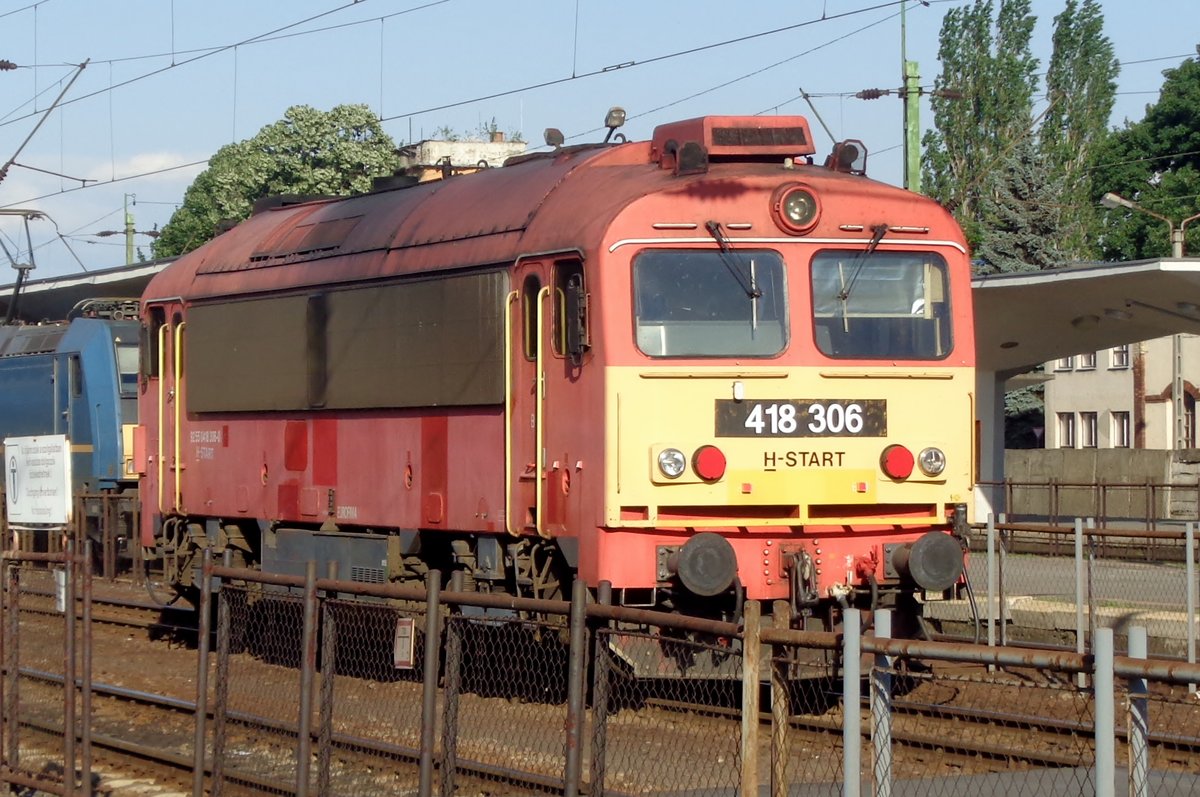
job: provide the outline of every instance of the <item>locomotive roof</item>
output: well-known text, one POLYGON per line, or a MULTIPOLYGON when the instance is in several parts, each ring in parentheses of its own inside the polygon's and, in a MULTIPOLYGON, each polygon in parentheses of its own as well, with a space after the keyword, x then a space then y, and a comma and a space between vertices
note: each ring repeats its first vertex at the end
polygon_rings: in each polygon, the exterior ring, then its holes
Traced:
POLYGON ((30 325, 0 326, 0 357, 9 357, 32 354, 48 353, 56 351, 61 340, 67 331, 67 324, 62 322, 45 324, 30 325))
MULTIPOLYGON (((187 299, 244 294, 367 280, 398 274, 457 269, 510 262, 520 255, 598 246, 609 224, 622 209, 643 196, 721 177, 723 161, 749 151, 753 162, 739 162, 737 176, 778 174, 783 152, 812 153, 807 124, 802 117, 705 117, 658 128, 653 141, 563 148, 554 152, 514 159, 502 168, 353 197, 289 205, 262 211, 168 267, 151 281, 143 298, 149 300, 179 296, 187 299), (712 165, 707 174, 677 176, 657 163, 664 150, 676 145, 670 134, 706 135, 731 129, 732 123, 744 123, 753 134, 744 148, 725 140, 708 139, 712 165)), ((818 167, 801 166, 796 173, 810 181, 864 180, 818 167)), ((872 182, 874 189, 934 205, 894 187, 872 182)))
POLYGON ((98 335, 110 346, 114 335, 128 335, 128 341, 135 341, 139 322, 132 320, 119 320, 88 318, 80 318, 69 322, 63 321, 37 324, 0 326, 0 358, 71 351, 80 351, 91 344, 98 335))

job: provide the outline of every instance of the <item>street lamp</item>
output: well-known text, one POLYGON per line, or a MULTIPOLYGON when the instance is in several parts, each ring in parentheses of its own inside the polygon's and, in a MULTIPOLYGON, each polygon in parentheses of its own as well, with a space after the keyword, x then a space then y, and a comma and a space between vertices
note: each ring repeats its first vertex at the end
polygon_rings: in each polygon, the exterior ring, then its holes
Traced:
MULTIPOLYGON (((1172 336, 1172 409, 1174 433, 1173 438, 1173 448, 1183 448, 1186 441, 1186 417, 1184 404, 1182 350, 1182 336, 1177 333, 1172 336)), ((1200 213, 1185 218, 1177 226, 1170 218, 1150 210, 1115 193, 1109 192, 1104 194, 1100 201, 1103 206, 1112 209, 1120 207, 1142 212, 1168 224, 1172 258, 1179 259, 1184 257, 1184 243, 1186 227, 1190 222, 1200 218, 1200 213)))
POLYGON ((1184 257, 1184 238, 1187 225, 1200 217, 1200 213, 1196 214, 1184 219, 1177 225, 1168 217, 1150 210, 1113 192, 1107 192, 1100 200, 1100 205, 1112 209, 1121 207, 1141 212, 1165 222, 1168 226, 1173 259, 1184 257))

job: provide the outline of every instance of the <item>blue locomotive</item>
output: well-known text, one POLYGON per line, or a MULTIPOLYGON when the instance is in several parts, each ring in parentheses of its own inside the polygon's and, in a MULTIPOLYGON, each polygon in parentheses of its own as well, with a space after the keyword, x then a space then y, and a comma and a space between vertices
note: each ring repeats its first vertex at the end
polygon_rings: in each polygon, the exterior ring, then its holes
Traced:
POLYGON ((129 511, 136 502, 137 475, 132 468, 132 439, 137 417, 139 323, 136 319, 136 303, 93 301, 77 307, 69 321, 24 325, 0 326, 0 445, 6 437, 65 435, 70 443, 74 495, 83 497, 83 508, 90 534, 98 538, 105 528, 120 527, 108 540, 128 538, 129 511), (118 509, 112 509, 104 496, 126 498, 118 509))

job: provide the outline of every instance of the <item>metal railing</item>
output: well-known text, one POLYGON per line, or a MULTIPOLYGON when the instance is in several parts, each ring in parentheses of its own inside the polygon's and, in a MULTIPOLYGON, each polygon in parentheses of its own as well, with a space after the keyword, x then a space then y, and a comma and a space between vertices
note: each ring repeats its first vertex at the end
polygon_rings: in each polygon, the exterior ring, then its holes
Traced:
POLYGON ((138 534, 141 506, 137 491, 121 493, 110 491, 90 493, 75 493, 70 526, 25 527, 10 530, 6 512, 7 503, 4 490, 0 487, 0 537, 6 541, 15 540, 15 550, 34 553, 62 553, 66 539, 73 539, 77 550, 82 552, 85 541, 92 541, 92 567, 96 574, 107 580, 112 580, 127 570, 130 577, 137 584, 144 580, 145 566, 138 534))
POLYGON ((1200 516, 1200 480, 1191 482, 1164 482, 1148 480, 1141 482, 1075 481, 1052 478, 1036 481, 1024 481, 1007 478, 1001 481, 978 481, 977 487, 1002 490, 1008 515, 1043 518, 1050 524, 1071 523, 1075 517, 1092 517, 1102 529, 1112 523, 1138 522, 1150 530, 1164 521, 1193 520, 1200 516))

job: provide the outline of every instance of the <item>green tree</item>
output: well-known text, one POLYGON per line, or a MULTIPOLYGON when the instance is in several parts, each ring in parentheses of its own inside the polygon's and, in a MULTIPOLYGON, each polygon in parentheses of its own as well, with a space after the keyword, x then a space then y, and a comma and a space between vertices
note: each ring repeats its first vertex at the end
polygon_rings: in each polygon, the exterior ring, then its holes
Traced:
POLYGON ((154 246, 155 257, 170 257, 189 252, 214 237, 220 224, 230 220, 239 221, 248 216, 256 199, 280 194, 345 195, 370 191, 373 178, 392 174, 398 166, 395 143, 382 129, 375 115, 364 105, 339 105, 326 113, 308 106, 289 107, 281 120, 263 128, 254 137, 222 147, 209 161, 209 165, 185 192, 183 203, 164 227, 154 246))
MULTIPOLYGON (((1112 191, 1177 223, 1200 211, 1200 61, 1190 57, 1175 68, 1166 70, 1158 101, 1148 107, 1142 120, 1135 123, 1128 122, 1105 143, 1092 176, 1092 201, 1097 202, 1104 193, 1112 191)), ((1169 225, 1144 213, 1123 209, 1102 211, 1101 255, 1107 260, 1129 260, 1170 256, 1169 225)), ((1185 254, 1200 254, 1200 223, 1188 226, 1185 254)))
POLYGON ((1039 132, 1039 151, 1045 172, 1054 182, 1054 189, 1045 199, 1057 215, 1054 237, 1065 261, 1093 259, 1097 252, 1096 242, 1099 222, 1095 203, 1091 199, 1091 171, 1100 148, 1109 135, 1108 122, 1114 103, 1119 65, 1115 58, 1112 43, 1103 33, 1103 15, 1097 0, 1086 0, 1080 5, 1074 0, 1067 0, 1064 10, 1055 19, 1053 50, 1046 79, 1048 105, 1039 132))
POLYGON ((1064 259, 1059 240, 1060 214, 1055 203, 1061 195, 1060 182, 1047 174, 1046 162, 1036 156, 1034 142, 1027 137, 1017 141, 1003 157, 996 170, 987 177, 988 190, 981 198, 978 216, 984 232, 975 251, 975 257, 982 264, 976 267, 977 273, 986 274, 1048 269, 1060 265, 1064 259))
POLYGON ((931 195, 952 211, 974 245, 984 232, 979 219, 980 203, 990 186, 984 176, 1000 162, 1013 143, 1028 136, 1038 60, 1032 56, 1030 42, 1036 20, 1030 13, 1030 0, 1002 0, 997 14, 992 0, 975 0, 973 5, 947 10, 940 33, 939 56, 942 65, 931 100, 935 126, 923 138, 924 151, 923 180, 931 195))

